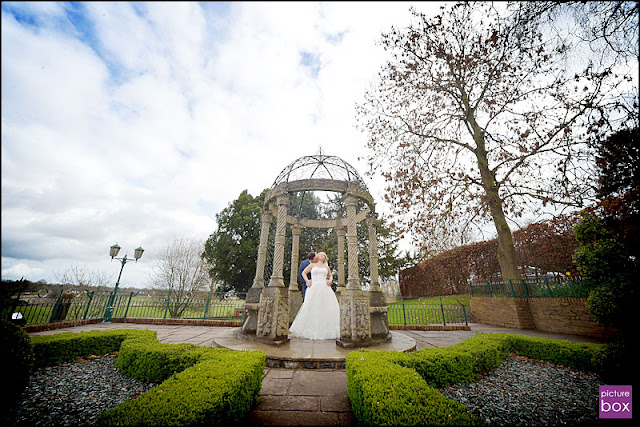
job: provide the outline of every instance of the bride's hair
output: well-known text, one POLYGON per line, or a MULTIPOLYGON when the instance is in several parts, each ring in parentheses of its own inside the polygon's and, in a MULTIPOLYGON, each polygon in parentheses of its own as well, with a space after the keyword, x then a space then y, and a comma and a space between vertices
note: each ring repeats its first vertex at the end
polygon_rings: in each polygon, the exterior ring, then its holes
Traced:
POLYGON ((320 262, 325 263, 327 262, 328 258, 325 252, 318 252, 317 255, 320 262))

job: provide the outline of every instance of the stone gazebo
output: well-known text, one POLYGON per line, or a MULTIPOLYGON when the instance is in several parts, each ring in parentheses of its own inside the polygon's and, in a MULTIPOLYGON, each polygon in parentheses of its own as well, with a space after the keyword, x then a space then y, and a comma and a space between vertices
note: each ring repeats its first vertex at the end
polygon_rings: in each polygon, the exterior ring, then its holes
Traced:
POLYGON ((281 172, 266 195, 262 211, 260 239, 255 279, 247 295, 246 305, 247 317, 239 336, 253 341, 277 345, 289 342, 288 330, 302 303, 302 296, 298 288, 297 273, 300 252, 299 243, 301 232, 306 228, 333 229, 337 237, 338 255, 337 265, 338 281, 336 294, 340 305, 340 325, 341 335, 336 344, 347 348, 369 346, 390 340, 386 302, 379 285, 378 270, 375 204, 363 180, 353 167, 338 157, 319 154, 298 158, 281 172), (301 217, 300 210, 294 215, 289 214, 292 195, 302 193, 298 200, 303 200, 304 193, 317 191, 339 193, 347 216, 320 220, 301 217), (370 271, 371 283, 368 291, 363 290, 358 270, 358 255, 357 224, 365 220, 368 226, 370 271), (291 226, 292 238, 291 273, 287 284, 283 278, 286 224, 291 226), (275 219, 275 241, 273 247, 272 273, 268 285, 264 281, 270 228, 275 219), (345 281, 345 236, 347 244, 346 259, 347 275, 345 281))

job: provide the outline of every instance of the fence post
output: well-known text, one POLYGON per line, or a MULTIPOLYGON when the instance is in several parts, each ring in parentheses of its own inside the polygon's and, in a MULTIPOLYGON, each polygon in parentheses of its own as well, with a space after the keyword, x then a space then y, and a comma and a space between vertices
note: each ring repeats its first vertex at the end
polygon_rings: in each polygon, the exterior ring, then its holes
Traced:
POLYGON ((553 295, 551 295, 551 291, 549 285, 548 280, 545 276, 545 282, 547 289, 549 298, 550 297, 553 295))
POLYGON ((490 281, 487 281, 488 292, 488 296, 492 296, 491 286, 490 281))
POLYGON ((125 311, 124 318, 126 319, 130 305, 133 295, 134 297, 134 293, 133 290, 130 294, 130 295, 127 306, 125 311))
POLYGON ((515 297, 515 294, 512 282, 511 278, 510 280, 509 278, 509 282, 512 294, 512 297, 515 297))
POLYGON ((405 326, 407 325, 406 320, 406 313, 405 309, 404 298, 402 298, 402 302, 403 316, 403 321, 405 326))
POLYGON ((203 320, 207 320, 206 319, 208 313, 209 303, 210 303, 211 289, 207 295, 207 299, 204 312, 203 320))
POLYGON ((468 326, 468 322, 466 312, 465 305, 463 304, 461 304, 463 312, 465 323, 466 326, 468 326))
POLYGON ((442 313, 443 325, 446 326, 446 323, 445 314, 443 306, 442 300, 440 297, 441 313, 442 313))
POLYGON ((164 314, 163 319, 166 319, 167 314, 169 306, 170 301, 170 297, 171 291, 168 292, 167 300, 167 304, 165 309, 165 313, 164 314))
POLYGON ((522 279, 522 283, 524 290, 526 299, 527 298, 529 298, 528 288, 526 284, 525 279, 522 279))
POLYGON ((60 309, 62 296, 64 292, 63 288, 61 288, 61 290, 57 300, 52 311, 52 312, 49 323, 53 323, 57 316, 57 313, 60 309))
POLYGON ((94 291, 90 291, 86 293, 89 297, 89 302, 88 300, 87 305, 83 318, 83 320, 87 318, 87 317, 92 300, 94 295, 94 291))

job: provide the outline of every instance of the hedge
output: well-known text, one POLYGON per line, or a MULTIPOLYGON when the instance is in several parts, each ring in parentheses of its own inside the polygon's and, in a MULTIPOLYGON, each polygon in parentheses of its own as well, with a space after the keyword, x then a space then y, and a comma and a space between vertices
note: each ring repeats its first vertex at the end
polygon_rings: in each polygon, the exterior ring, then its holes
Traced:
POLYGON ((226 425, 243 420, 255 405, 260 391, 265 363, 265 353, 260 351, 237 351, 208 347, 199 347, 192 344, 163 344, 158 342, 155 331, 123 330, 68 333, 31 337, 38 366, 49 366, 92 354, 102 354, 119 351, 116 365, 123 374, 147 382, 161 383, 149 391, 100 414, 95 423, 105 425, 226 425))
POLYGON ((34 365, 34 357, 28 334, 20 327, 4 319, 0 319, 0 364, 4 369, 0 386, 0 391, 3 397, 0 401, 0 425, 8 424, 14 413, 23 392, 26 388, 29 382, 29 377, 34 365))
POLYGON ((348 354, 346 360, 348 392, 354 416, 359 424, 370 425, 484 425, 486 421, 468 413, 466 407, 442 395, 437 389, 451 384, 474 381, 482 374, 492 371, 512 353, 582 370, 595 371, 604 348, 602 344, 581 343, 532 337, 514 334, 479 334, 451 347, 423 349, 412 353, 362 350, 348 354))

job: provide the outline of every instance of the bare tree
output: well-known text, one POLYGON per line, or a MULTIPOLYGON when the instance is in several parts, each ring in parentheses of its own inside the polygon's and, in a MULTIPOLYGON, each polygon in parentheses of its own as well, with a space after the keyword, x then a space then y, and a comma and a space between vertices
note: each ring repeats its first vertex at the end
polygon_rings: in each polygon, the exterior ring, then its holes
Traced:
POLYGON ((63 270, 56 271, 54 274, 55 279, 62 285, 69 285, 78 287, 80 291, 93 287, 108 287, 110 280, 108 274, 103 271, 90 269, 86 266, 75 265, 71 265, 63 270))
POLYGON ((609 117, 619 100, 614 96, 626 81, 625 77, 588 67, 576 71, 567 66, 567 53, 572 46, 544 38, 536 22, 519 19, 516 13, 508 17, 491 2, 457 4, 430 18, 411 9, 414 21, 408 28, 392 30, 382 36, 382 43, 391 58, 381 71, 377 85, 365 93, 365 101, 356 107, 360 126, 368 135, 370 173, 381 173, 387 182, 387 199, 392 205, 400 227, 420 240, 436 235, 459 232, 472 228, 479 230, 490 220, 497 231, 499 265, 503 279, 520 279, 508 218, 516 218, 549 204, 581 207, 590 196, 594 152, 589 143, 611 130, 609 117))
POLYGON ((166 290, 169 298, 169 310, 171 317, 180 317, 193 300, 195 292, 208 289, 211 282, 208 273, 209 266, 201 256, 204 249, 204 243, 193 239, 176 237, 157 253, 153 270, 153 280, 154 288, 166 290))
POLYGON ((640 3, 635 1, 561 1, 514 2, 510 2, 510 8, 520 14, 522 19, 546 23, 557 35, 568 31, 580 40, 586 42, 593 51, 603 54, 607 60, 630 60, 637 59, 639 53, 638 36, 639 15, 640 3))
POLYGON ((571 45, 567 52, 573 51, 573 57, 570 61, 571 65, 594 69, 601 73, 610 73, 621 77, 636 86, 627 95, 616 97, 616 107, 619 112, 615 118, 620 124, 620 128, 635 128, 638 123, 638 77, 640 1, 550 1, 510 2, 507 9, 513 12, 513 18, 523 23, 531 22, 540 26, 547 39, 560 44, 571 45))

